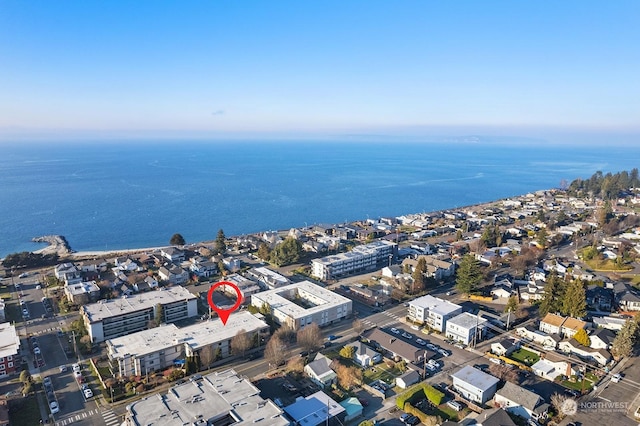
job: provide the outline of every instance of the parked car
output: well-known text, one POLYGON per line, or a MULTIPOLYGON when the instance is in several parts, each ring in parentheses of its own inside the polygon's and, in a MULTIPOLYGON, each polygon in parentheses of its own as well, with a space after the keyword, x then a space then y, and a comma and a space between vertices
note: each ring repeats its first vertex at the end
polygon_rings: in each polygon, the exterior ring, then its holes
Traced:
POLYGON ((462 410, 462 406, 459 402, 455 401, 449 401, 448 403, 447 401, 447 406, 455 410, 456 411, 460 411, 462 410))
POLYGON ((439 347, 431 343, 427 343, 426 346, 429 349, 433 351, 438 351, 439 347))
POLYGON ((447 357, 451 355, 452 354, 448 351, 444 349, 440 348, 438 351, 442 356, 447 357))
POLYGON ((612 374, 611 380, 612 382, 617 383, 622 379, 622 376, 619 374, 614 374, 613 376, 612 374))
POLYGON ((329 341, 332 341, 337 339, 338 337, 335 335, 329 335, 328 338, 329 341))
POLYGON ((58 401, 53 401, 49 404, 52 415, 53 414, 55 414, 59 412, 59 406, 57 402, 58 401))
POLYGON ((399 330, 395 328, 391 328, 390 331, 395 334, 400 334, 400 330, 399 330))
POLYGON ((419 338, 416 341, 416 343, 422 346, 425 346, 426 344, 427 343, 423 340, 419 338))
POLYGON ((413 337, 414 336, 406 332, 403 332, 402 334, 402 338, 403 337, 407 339, 412 339, 413 337))
POLYGON ((194 374, 188 379, 192 382, 195 382, 203 379, 202 375, 198 374, 194 374))
POLYGON ((76 363, 75 362, 72 366, 72 369, 74 373, 80 373, 81 369, 80 365, 76 363))
POLYGON ((91 390, 92 389, 86 388, 83 390, 83 394, 86 400, 93 397, 93 394, 91 390))

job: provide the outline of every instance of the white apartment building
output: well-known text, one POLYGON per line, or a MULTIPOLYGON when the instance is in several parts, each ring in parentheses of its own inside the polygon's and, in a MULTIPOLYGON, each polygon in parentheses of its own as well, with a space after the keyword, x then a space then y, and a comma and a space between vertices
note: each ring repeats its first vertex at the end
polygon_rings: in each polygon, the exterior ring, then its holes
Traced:
POLYGON ((332 324, 345 318, 349 318, 352 313, 352 301, 347 298, 308 281, 298 282, 272 290, 266 291, 252 295, 251 304, 259 309, 265 304, 270 307, 272 316, 279 324, 290 326, 294 331, 314 322, 321 326, 332 324))
POLYGON ((233 313, 225 326, 218 318, 179 329, 175 324, 167 324, 159 327, 141 331, 106 341, 109 359, 118 363, 118 373, 120 377, 127 377, 131 375, 141 375, 172 366, 176 360, 197 355, 205 347, 210 346, 220 359, 231 355, 231 341, 242 329, 257 342, 269 333, 269 326, 263 321, 246 311, 233 313))
POLYGON ((471 343, 477 334, 477 341, 481 340, 486 326, 487 320, 476 315, 465 312, 446 320, 446 337, 457 341, 467 345, 471 343))
POLYGON ((409 302, 408 315, 411 321, 428 325, 429 327, 443 333, 446 329, 446 324, 447 320, 462 313, 462 307, 449 301, 434 297, 430 295, 426 295, 409 302))
POLYGON ((149 321, 155 318, 156 306, 161 304, 163 317, 161 322, 170 323, 197 315, 197 298, 183 287, 172 287, 111 300, 101 300, 95 303, 82 306, 80 312, 89 335, 95 343, 140 331, 148 328, 149 321))
POLYGON ((208 425, 265 426, 288 426, 292 423, 285 417, 283 411, 271 401, 260 396, 260 390, 249 381, 231 369, 206 375, 202 380, 195 382, 188 381, 173 387, 165 394, 150 395, 127 406, 125 424, 129 426, 152 425, 183 425, 204 426, 208 425))
POLYGON ((313 259, 311 263, 312 269, 312 275, 323 280, 333 279, 342 276, 356 272, 360 272, 375 269, 379 263, 384 262, 388 263, 390 256, 395 257, 397 250, 397 244, 389 241, 382 240, 355 247, 352 251, 324 257, 319 259, 313 259))

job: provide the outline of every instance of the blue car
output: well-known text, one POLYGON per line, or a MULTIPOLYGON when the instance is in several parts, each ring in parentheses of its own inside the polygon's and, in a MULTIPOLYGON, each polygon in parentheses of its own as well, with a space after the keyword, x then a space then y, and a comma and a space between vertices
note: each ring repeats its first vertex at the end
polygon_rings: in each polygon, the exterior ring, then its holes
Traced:
POLYGON ((336 335, 329 335, 328 338, 329 341, 332 341, 338 338, 337 337, 336 335))

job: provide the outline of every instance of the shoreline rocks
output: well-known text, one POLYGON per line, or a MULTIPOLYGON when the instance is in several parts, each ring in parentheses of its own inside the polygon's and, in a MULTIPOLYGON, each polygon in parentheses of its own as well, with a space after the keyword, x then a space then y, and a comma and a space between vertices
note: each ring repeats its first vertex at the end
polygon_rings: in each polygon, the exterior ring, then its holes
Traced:
POLYGON ((46 236, 43 236, 31 238, 33 242, 43 243, 47 243, 48 246, 38 250, 34 251, 34 253, 43 254, 57 254, 61 257, 73 253, 73 251, 70 247, 68 242, 64 236, 58 235, 50 235, 46 236))

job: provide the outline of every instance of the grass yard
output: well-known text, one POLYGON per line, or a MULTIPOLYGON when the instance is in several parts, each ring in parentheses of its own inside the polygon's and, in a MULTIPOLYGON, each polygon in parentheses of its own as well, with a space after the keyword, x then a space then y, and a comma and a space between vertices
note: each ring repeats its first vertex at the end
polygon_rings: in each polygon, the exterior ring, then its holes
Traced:
POLYGON ((386 383, 394 383, 396 377, 400 376, 402 373, 400 370, 394 367, 390 368, 383 363, 373 366, 373 370, 371 367, 364 371, 364 380, 366 384, 373 382, 377 380, 381 380, 386 383))
POLYGON ((598 271, 628 271, 633 269, 633 267, 627 264, 618 265, 614 260, 606 259, 602 260, 598 259, 592 259, 585 262, 591 269, 598 271))
POLYGON ((514 360, 521 362, 527 365, 532 365, 539 361, 540 357, 536 354, 532 352, 525 349, 521 348, 512 353, 509 357, 514 360))
POLYGON ((40 424, 41 418, 40 409, 36 397, 32 395, 28 397, 17 400, 11 402, 12 409, 9 414, 10 420, 10 424, 13 426, 31 426, 40 424))

